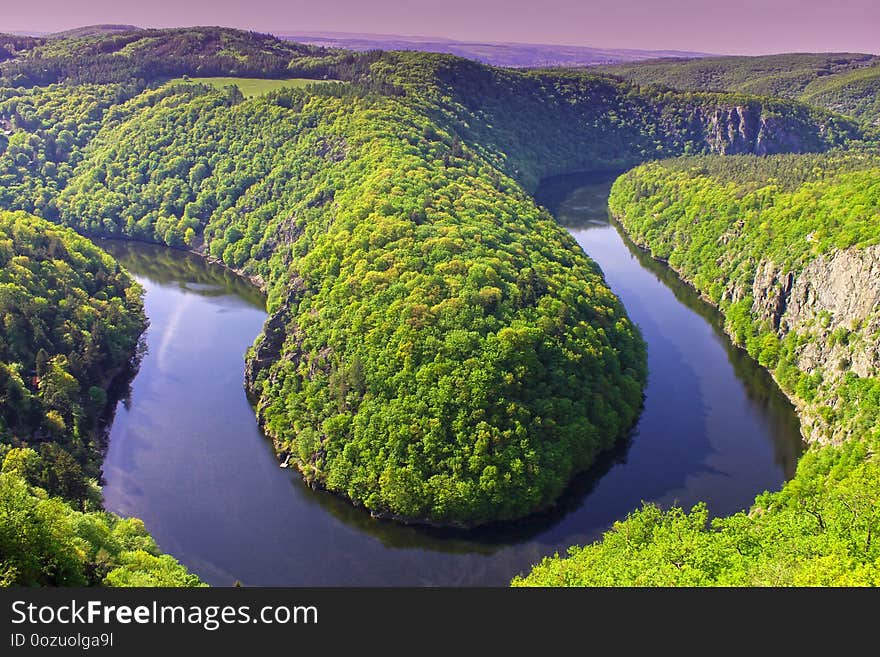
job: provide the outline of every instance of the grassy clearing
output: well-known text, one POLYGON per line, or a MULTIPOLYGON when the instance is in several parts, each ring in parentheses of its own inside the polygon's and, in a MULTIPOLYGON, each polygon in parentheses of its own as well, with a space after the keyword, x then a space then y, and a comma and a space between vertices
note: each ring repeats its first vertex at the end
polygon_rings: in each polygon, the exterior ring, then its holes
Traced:
POLYGON ((203 78, 189 78, 193 82, 211 85, 219 89, 231 85, 237 86, 245 97, 249 98, 266 94, 282 88, 303 88, 312 84, 319 84, 333 81, 300 78, 278 79, 245 78, 231 77, 205 77, 203 78))

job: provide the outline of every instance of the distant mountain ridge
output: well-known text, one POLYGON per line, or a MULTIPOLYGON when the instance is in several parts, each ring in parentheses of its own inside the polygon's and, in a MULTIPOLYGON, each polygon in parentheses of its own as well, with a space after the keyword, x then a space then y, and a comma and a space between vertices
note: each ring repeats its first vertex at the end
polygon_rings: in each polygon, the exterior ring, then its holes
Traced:
MULTIPOLYGON (((372 50, 432 52, 450 54, 491 65, 518 68, 577 67, 622 64, 667 58, 686 60, 713 56, 705 53, 687 51, 602 48, 582 46, 504 42, 464 41, 439 37, 431 37, 325 31, 298 31, 294 32, 280 32, 272 35, 281 40, 314 46, 363 52, 372 50)), ((150 33, 156 30, 123 24, 101 24, 81 27, 53 33, 31 31, 6 32, 15 35, 51 40, 90 38, 139 32, 150 33)))
POLYGON ((723 91, 789 98, 858 118, 876 127, 880 127, 880 56, 866 53, 791 53, 778 55, 711 57, 694 60, 674 59, 603 66, 596 67, 598 72, 614 75, 641 85, 652 84, 685 91, 723 91))
POLYGON ((48 39, 61 39, 91 37, 96 37, 120 33, 142 31, 144 28, 132 25, 122 24, 99 24, 79 27, 57 32, 26 30, 4 30, 0 29, 0 33, 18 36, 48 39))
POLYGON ((690 59, 710 56, 706 53, 669 50, 652 50, 600 48, 581 46, 502 42, 462 41, 438 37, 429 37, 323 31, 300 31, 288 33, 277 33, 278 38, 310 45, 359 51, 376 50, 409 50, 450 54, 492 65, 520 68, 532 68, 562 66, 589 66, 642 61, 650 59, 675 57, 681 59, 690 59))
POLYGON ((96 25, 86 26, 58 32, 45 34, 46 38, 56 39, 77 38, 97 36, 101 36, 110 34, 130 32, 144 30, 138 26, 123 24, 100 24, 96 25))

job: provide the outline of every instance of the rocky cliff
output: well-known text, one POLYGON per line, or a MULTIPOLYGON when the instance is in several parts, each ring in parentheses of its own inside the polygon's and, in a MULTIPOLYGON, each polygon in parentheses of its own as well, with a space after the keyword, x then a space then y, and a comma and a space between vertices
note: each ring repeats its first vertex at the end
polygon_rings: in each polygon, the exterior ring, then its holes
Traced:
POLYGON ((810 149, 803 137, 792 122, 773 118, 766 115, 760 109, 745 105, 725 106, 705 113, 706 140, 712 152, 725 155, 734 154, 750 154, 763 155, 785 152, 803 152, 810 149))
POLYGON ((808 440, 819 442, 840 442, 854 432, 853 422, 839 422, 846 380, 854 375, 862 379, 880 376, 880 347, 876 339, 880 332, 880 245, 863 249, 851 248, 824 255, 811 262, 799 273, 783 271, 767 259, 759 264, 752 286, 752 311, 757 318, 771 326, 780 339, 793 342, 795 363, 800 370, 821 379, 815 398, 808 401, 793 396, 801 410, 804 434, 808 440))
MULTIPOLYGON (((751 157, 695 157, 645 164, 623 175, 614 184, 608 204, 635 242, 663 259, 723 313, 728 334, 773 375, 799 409, 804 437, 810 442, 841 442, 849 438, 880 436, 880 247, 876 242, 880 209, 879 186, 880 160, 870 150, 818 155, 751 157)), ((770 121, 731 111, 718 118, 719 137, 732 146, 757 145, 761 131, 768 131, 775 114, 762 114, 770 121)))

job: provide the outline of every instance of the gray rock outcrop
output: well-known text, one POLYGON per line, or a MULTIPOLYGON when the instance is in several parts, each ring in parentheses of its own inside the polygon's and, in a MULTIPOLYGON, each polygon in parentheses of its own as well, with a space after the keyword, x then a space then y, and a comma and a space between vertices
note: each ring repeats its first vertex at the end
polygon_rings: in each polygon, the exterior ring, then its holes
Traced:
POLYGON ((852 248, 833 252, 819 257, 809 263, 797 274, 787 271, 766 260, 759 263, 752 285, 752 312, 759 322, 764 322, 782 338, 791 333, 799 336, 795 355, 798 368, 808 374, 821 373, 823 383, 817 399, 810 404, 794 399, 801 409, 805 438, 819 442, 843 440, 848 437, 849 428, 838 424, 833 426, 823 419, 822 407, 834 409, 840 405, 838 383, 848 372, 863 377, 877 377, 880 373, 880 298, 880 245, 862 249, 852 248))

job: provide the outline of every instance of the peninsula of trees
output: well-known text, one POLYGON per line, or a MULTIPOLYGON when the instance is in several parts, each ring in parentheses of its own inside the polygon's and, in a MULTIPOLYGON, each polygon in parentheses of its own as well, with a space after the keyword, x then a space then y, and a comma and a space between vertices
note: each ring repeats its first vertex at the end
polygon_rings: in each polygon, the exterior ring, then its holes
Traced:
MULTIPOLYGON (((622 170, 647 161, 687 155, 693 159, 648 165, 617 182, 613 201, 623 223, 637 235, 642 224, 628 204, 651 217, 655 208, 640 205, 695 192, 675 182, 700 167, 722 178, 744 167, 788 167, 780 153, 823 153, 869 139, 871 122, 790 99, 749 95, 740 90, 670 89, 588 71, 513 71, 429 53, 355 53, 302 46, 260 35, 216 28, 138 31, 45 40, 7 37, 0 44, 0 207, 26 211, 88 235, 138 239, 197 251, 249 276, 267 290, 270 319, 248 355, 246 382, 262 426, 280 454, 310 482, 344 496, 377 516, 462 527, 517 518, 553 504, 570 480, 627 431, 638 415, 646 372, 643 340, 593 262, 530 196, 542 177, 577 170, 622 170), (235 85, 216 87, 203 77, 276 78, 249 98, 235 85)), ((785 361, 787 345, 746 316, 744 295, 731 316, 746 345, 771 367, 785 361)), ((675 256, 698 264, 706 260, 707 296, 724 294, 710 286, 735 263, 707 228, 704 250, 675 256)), ((771 193, 732 182, 714 184, 749 210, 794 193, 782 183, 771 193)), ((674 264, 672 242, 689 240, 690 229, 670 210, 659 228, 658 251, 674 264)), ((840 176, 860 176, 861 165, 841 157, 840 176)), ((792 386, 822 387, 808 378, 793 371, 792 386)), ((770 245, 794 258, 799 252, 771 239, 770 245)), ((855 220, 849 228, 857 242, 862 234, 855 220)))

